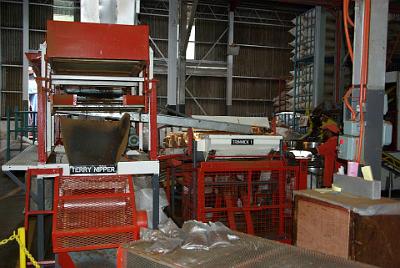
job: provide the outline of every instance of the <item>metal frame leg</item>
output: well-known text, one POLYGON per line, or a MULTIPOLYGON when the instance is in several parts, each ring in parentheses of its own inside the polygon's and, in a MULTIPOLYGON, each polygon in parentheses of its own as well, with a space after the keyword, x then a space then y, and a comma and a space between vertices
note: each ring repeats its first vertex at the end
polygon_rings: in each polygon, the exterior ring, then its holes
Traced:
MULTIPOLYGON (((45 245, 44 230, 44 215, 41 214, 37 216, 37 257, 39 261, 44 260, 45 250, 44 243, 45 245)), ((36 176, 37 186, 38 206, 38 210, 44 210, 44 182, 43 178, 37 178, 36 176)))
POLYGON ((160 175, 156 174, 152 176, 152 181, 153 199, 153 229, 157 229, 159 224, 159 176, 160 175))
POLYGON ((7 113, 6 118, 7 122, 6 123, 7 127, 6 138, 6 159, 8 162, 11 158, 11 140, 10 142, 11 136, 11 127, 10 118, 11 116, 10 111, 11 110, 7 109, 7 113))
POLYGON ((172 167, 171 170, 171 183, 170 187, 171 191, 171 200, 170 204, 171 208, 171 217, 173 218, 175 215, 175 190, 176 172, 176 167, 172 167))

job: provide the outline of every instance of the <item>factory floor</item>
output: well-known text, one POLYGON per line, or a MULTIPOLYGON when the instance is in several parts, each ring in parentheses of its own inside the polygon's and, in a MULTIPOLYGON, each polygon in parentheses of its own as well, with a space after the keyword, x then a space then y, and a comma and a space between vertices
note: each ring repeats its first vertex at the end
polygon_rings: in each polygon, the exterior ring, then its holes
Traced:
MULTIPOLYGON (((2 172, 0 170, 0 240, 7 238, 11 235, 14 230, 23 225, 24 192, 2 172)), ((12 241, 7 244, 0 247, 0 268, 7 267, 16 267, 18 256, 18 247, 16 242, 12 241)), ((1 121, 0 132, 0 166, 5 162, 5 132, 6 130, 4 121, 1 121)), ((15 174, 22 177, 24 174, 15 174)), ((14 156, 17 152, 13 152, 14 156)))

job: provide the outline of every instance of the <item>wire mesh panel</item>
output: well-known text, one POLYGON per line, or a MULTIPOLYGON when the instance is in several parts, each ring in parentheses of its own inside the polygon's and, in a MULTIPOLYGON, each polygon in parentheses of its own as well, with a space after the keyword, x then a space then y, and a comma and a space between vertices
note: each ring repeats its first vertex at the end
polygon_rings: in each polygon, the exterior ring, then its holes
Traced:
POLYGON ((136 223, 136 211, 132 180, 131 176, 117 176, 110 175, 106 176, 61 176, 56 179, 55 186, 56 192, 54 201, 55 215, 53 218, 53 246, 54 252, 58 252, 73 251, 117 247, 119 244, 137 239, 138 235, 138 227, 136 223))
POLYGON ((248 267, 280 267, 302 267, 306 268, 315 267, 333 268, 340 267, 373 267, 371 266, 351 261, 345 259, 316 252, 276 242, 270 240, 244 234, 237 234, 240 239, 233 242, 233 246, 223 247, 216 247, 211 250, 190 250, 179 248, 168 254, 156 254, 152 253, 147 250, 153 243, 140 240, 119 248, 119 256, 117 264, 117 268, 150 267, 164 268, 167 267, 201 267, 205 268, 224 267, 239 267, 243 268, 248 267))
POLYGON ((192 199, 196 197, 197 206, 196 219, 205 222, 211 221, 213 222, 220 221, 232 229, 263 237, 290 243, 292 238, 292 194, 294 190, 304 187, 305 183, 300 183, 300 179, 306 179, 302 174, 300 166, 287 166, 284 161, 231 161, 229 162, 206 162, 201 164, 197 172, 197 197, 193 196, 190 190, 193 186, 191 181, 186 181, 183 194, 184 216, 186 220, 193 218, 190 213, 194 210, 192 199))

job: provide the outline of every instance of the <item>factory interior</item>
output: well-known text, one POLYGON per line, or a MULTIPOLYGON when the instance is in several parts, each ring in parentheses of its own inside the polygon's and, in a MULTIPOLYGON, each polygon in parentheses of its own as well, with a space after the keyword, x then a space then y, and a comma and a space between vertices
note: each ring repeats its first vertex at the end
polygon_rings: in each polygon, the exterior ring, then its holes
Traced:
POLYGON ((400 145, 400 1, 391 0, 0 0, 0 267, 55 267, 60 268, 115 267, 122 268, 147 267, 400 267, 400 145))

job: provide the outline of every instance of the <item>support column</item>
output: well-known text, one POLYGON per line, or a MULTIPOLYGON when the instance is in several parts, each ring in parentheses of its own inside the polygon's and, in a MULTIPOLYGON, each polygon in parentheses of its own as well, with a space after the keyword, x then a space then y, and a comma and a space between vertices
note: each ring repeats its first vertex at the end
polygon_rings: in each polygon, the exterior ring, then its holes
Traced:
POLYGON ((159 221, 159 176, 158 174, 154 174, 152 177, 152 181, 153 199, 152 206, 153 210, 152 219, 152 229, 158 229, 159 221))
POLYGON ((232 102, 233 80, 233 55, 229 53, 230 49, 229 50, 229 46, 233 45, 234 37, 234 11, 229 10, 229 16, 228 39, 227 52, 228 50, 227 57, 227 69, 226 90, 226 114, 231 116, 232 112, 232 102))
MULTIPOLYGON (((4 106, 2 101, 3 99, 3 87, 2 80, 3 76, 2 69, 2 59, 1 54, 2 48, 1 43, 2 45, 2 32, 0 28, 0 118, 4 115, 4 117, 7 113, 7 111, 5 107, 5 103, 4 106), (4 114, 2 112, 2 107, 4 107, 4 114)), ((1 125, 0 128, 1 130, 1 125)))
POLYGON ((183 114, 185 113, 185 101, 186 79, 186 47, 185 43, 187 32, 188 34, 187 25, 187 4, 185 1, 181 1, 180 8, 180 13, 179 36, 179 68, 178 83, 177 98, 177 102, 176 111, 183 114))
POLYGON ((396 72, 396 100, 397 114, 396 127, 397 131, 396 144, 396 148, 399 152, 400 150, 400 72, 396 72))
MULTIPOLYGON (((382 0, 380 1, 371 1, 371 14, 369 43, 368 66, 368 75, 366 95, 366 102, 364 110, 365 114, 365 131, 363 137, 364 138, 361 162, 371 166, 373 174, 375 180, 381 180, 382 133, 383 129, 384 104, 387 43, 388 13, 389 0, 382 0)), ((356 1, 355 10, 354 58, 353 69, 353 82, 354 86, 352 104, 354 108, 359 110, 358 102, 361 79, 362 55, 364 23, 365 0, 356 1)))
MULTIPOLYGON (((23 106, 28 107, 28 97, 29 99, 28 92, 28 82, 29 78, 28 69, 29 65, 27 57, 25 55, 26 52, 29 52, 29 0, 24 0, 23 3, 23 33, 22 31, 23 37, 23 54, 22 56, 23 60, 22 79, 22 83, 23 95, 22 93, 23 106)), ((24 107, 19 107, 22 108, 24 107)))
POLYGON ((371 165, 375 180, 381 180, 382 141, 383 131, 384 103, 387 47, 388 16, 389 12, 389 0, 381 0, 379 1, 371 1, 371 18, 369 44, 369 62, 367 88, 365 121, 366 120, 364 143, 364 159, 366 164, 371 165))
POLYGON ((326 28, 326 13, 325 8, 318 6, 315 9, 315 15, 316 17, 315 24, 314 58, 314 66, 313 87, 314 91, 312 99, 312 107, 314 108, 323 102, 324 98, 325 64, 325 50, 326 36, 325 32, 326 28))
POLYGON ((167 90, 167 105, 171 110, 176 110, 177 100, 177 47, 178 41, 177 36, 178 14, 178 0, 169 0, 169 10, 168 33, 168 67, 167 90))

